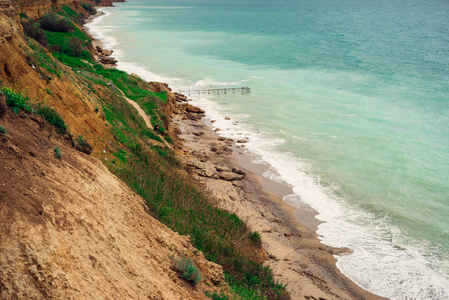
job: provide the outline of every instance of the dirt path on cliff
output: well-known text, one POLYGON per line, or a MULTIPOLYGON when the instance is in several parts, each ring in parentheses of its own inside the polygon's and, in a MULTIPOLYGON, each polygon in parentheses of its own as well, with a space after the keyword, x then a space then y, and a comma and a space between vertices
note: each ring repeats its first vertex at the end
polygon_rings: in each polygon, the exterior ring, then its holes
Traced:
MULTIPOLYGON (((146 125, 149 129, 153 131, 153 127, 151 122, 144 110, 140 107, 138 103, 134 101, 127 97, 126 96, 123 91, 115 86, 114 88, 118 90, 122 95, 126 101, 130 104, 136 109, 138 113, 143 119, 146 125)), ((162 146, 162 147, 166 146, 170 148, 172 147, 159 133, 158 135, 161 139, 164 142, 162 143, 152 139, 148 139, 149 142, 154 145, 162 146)))

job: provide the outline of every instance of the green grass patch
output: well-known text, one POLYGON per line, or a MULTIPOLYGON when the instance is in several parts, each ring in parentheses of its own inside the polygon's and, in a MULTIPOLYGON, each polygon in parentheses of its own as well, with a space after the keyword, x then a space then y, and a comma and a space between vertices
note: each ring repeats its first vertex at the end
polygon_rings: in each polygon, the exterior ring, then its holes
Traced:
POLYGON ((54 108, 44 105, 43 106, 39 106, 37 110, 37 114, 41 115, 47 122, 53 125, 57 128, 58 128, 59 133, 66 133, 67 131, 67 126, 62 117, 54 108))
POLYGON ((78 19, 79 13, 77 12, 69 6, 67 5, 63 5, 61 8, 61 9, 59 12, 60 15, 69 17, 72 21, 74 21, 78 19))
POLYGON ((22 110, 30 112, 35 113, 42 116, 47 122, 53 125, 57 128, 59 133, 66 133, 68 128, 62 117, 54 108, 38 103, 37 105, 31 104, 29 97, 23 92, 17 91, 10 87, 4 86, 0 88, 0 92, 6 96, 6 103, 15 113, 19 113, 21 109, 22 110))
POLYGON ((10 87, 4 86, 0 88, 0 92, 4 94, 5 95, 7 100, 6 99, 7 106, 9 106, 16 114, 20 112, 20 110, 24 110, 30 112, 31 112, 32 108, 31 104, 30 103, 29 98, 24 92, 20 92, 16 91, 12 88, 10 87))

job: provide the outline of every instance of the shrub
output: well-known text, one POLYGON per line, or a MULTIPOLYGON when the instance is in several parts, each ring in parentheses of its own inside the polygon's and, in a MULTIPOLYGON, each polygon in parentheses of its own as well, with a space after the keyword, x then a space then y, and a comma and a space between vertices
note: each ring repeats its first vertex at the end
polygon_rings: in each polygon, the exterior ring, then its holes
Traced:
POLYGON ((4 127, 2 126, 0 126, 0 134, 8 134, 8 133, 4 127))
POLYGON ((187 258, 183 256, 180 260, 175 260, 175 265, 177 270, 181 272, 182 272, 181 278, 182 278, 189 282, 194 286, 201 281, 202 277, 201 274, 191 258, 187 258))
POLYGON ((42 29, 54 32, 68 32, 73 30, 73 27, 68 20, 64 17, 60 18, 56 13, 52 12, 49 13, 44 15, 39 21, 40 25, 41 25, 42 29))
POLYGON ((80 57, 83 50, 83 44, 82 40, 76 37, 72 37, 69 41, 69 46, 70 48, 73 52, 76 57, 80 57))
POLYGON ((89 12, 90 15, 95 15, 97 12, 93 5, 90 3, 83 3, 82 6, 87 12, 89 12))
POLYGON ((86 139, 84 139, 82 135, 79 135, 73 142, 75 149, 79 151, 87 154, 91 154, 92 152, 92 147, 88 142, 86 139))
POLYGON ((60 133, 66 133, 67 131, 67 126, 60 114, 53 108, 48 106, 43 106, 38 108, 37 113, 43 117, 46 121, 55 126, 58 128, 60 133))
POLYGON ((29 18, 26 13, 27 12, 23 12, 18 15, 22 18, 29 19, 29 18))
POLYGON ((25 34, 29 37, 35 40, 42 45, 45 46, 47 45, 48 41, 45 31, 42 29, 40 23, 32 21, 26 19, 22 19, 21 22, 25 34))
POLYGON ((61 150, 60 150, 59 146, 55 146, 54 149, 54 154, 56 158, 61 158, 62 156, 61 150))

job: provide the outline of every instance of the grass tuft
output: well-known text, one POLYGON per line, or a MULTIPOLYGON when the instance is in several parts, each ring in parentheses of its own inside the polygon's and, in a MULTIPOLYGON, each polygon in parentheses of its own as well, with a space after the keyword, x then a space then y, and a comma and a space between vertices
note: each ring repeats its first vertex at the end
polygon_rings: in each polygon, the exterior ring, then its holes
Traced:
POLYGON ((250 237, 251 242, 256 246, 259 247, 262 245, 261 237, 259 233, 255 231, 253 232, 251 232, 250 237))
POLYGON ((37 113, 43 117, 46 121, 58 128, 59 133, 67 133, 67 125, 64 121, 62 117, 54 108, 44 105, 45 106, 41 106, 37 109, 37 113))

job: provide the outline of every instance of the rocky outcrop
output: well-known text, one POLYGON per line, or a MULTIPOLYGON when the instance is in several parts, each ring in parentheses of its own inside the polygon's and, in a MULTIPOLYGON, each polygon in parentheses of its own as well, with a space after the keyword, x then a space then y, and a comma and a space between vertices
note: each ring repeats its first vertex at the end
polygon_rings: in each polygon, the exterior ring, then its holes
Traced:
POLYGON ((207 161, 204 162, 196 160, 192 160, 186 164, 191 167, 194 173, 202 177, 206 177, 210 178, 223 180, 227 181, 242 180, 246 175, 244 171, 234 168, 232 170, 228 167, 220 165, 217 165, 211 162, 207 161))
POLYGON ((52 6, 57 9, 61 8, 64 4, 76 4, 79 2, 76 0, 10 0, 11 5, 16 9, 18 13, 26 13, 27 16, 34 19, 42 17, 46 13, 52 10, 52 6))

